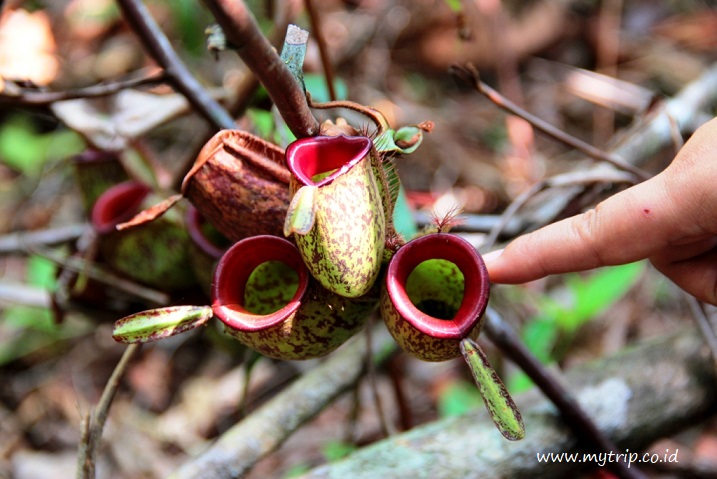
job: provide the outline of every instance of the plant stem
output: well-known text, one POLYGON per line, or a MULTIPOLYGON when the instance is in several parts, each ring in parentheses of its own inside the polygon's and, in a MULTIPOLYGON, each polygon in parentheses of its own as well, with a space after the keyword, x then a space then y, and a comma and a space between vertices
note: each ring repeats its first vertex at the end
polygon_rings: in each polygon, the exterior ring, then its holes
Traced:
POLYGON ((126 348, 119 362, 115 368, 106 385, 96 407, 84 420, 82 439, 79 445, 77 475, 77 479, 94 479, 95 475, 96 458, 104 426, 106 422, 113 399, 119 387, 120 382, 128 367, 131 360, 142 346, 138 344, 132 344, 126 348))
POLYGON ((183 63, 172 47, 168 39, 161 30, 140 0, 117 0, 124 16, 139 38, 145 49, 164 70, 168 80, 174 88, 184 95, 195 110, 205 118, 215 129, 233 129, 235 125, 233 119, 225 109, 209 95, 183 63))
POLYGON ((315 136, 319 130, 319 125, 309 109, 304 92, 267 39, 261 32, 252 14, 242 0, 204 0, 205 4, 212 13, 229 41, 237 48, 237 53, 266 89, 274 104, 290 129, 297 138, 315 136))

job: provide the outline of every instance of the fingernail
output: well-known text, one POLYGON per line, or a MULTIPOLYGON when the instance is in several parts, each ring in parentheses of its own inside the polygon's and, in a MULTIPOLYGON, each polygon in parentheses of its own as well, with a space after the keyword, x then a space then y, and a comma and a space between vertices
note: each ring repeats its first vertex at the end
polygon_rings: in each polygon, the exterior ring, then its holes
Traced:
POLYGON ((482 257, 485 263, 488 264, 494 261, 503 253, 504 249, 498 249, 500 250, 495 250, 485 254, 482 257))

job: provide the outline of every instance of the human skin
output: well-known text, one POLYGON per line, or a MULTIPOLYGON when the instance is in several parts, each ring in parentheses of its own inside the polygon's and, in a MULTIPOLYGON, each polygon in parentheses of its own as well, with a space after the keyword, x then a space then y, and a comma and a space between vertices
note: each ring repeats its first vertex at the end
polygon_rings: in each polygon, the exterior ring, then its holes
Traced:
POLYGON ((568 218, 516 238, 505 249, 488 253, 484 257, 492 282, 513 284, 529 282, 553 274, 582 271, 604 266, 624 264, 648 258, 658 270, 680 287, 701 300, 717 306, 717 119, 713 119, 698 129, 663 172, 646 181, 612 196, 585 213, 568 218))

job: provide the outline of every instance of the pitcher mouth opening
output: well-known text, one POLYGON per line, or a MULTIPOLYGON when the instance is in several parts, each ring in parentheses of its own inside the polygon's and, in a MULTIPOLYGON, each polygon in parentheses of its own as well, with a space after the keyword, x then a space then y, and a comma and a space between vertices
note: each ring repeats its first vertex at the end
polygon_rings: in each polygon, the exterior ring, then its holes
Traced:
POLYGON ((435 318, 443 320, 453 320, 458 312, 464 293, 464 276, 456 264, 442 259, 429 259, 418 264, 408 276, 405 285, 406 292, 413 305, 421 312, 435 318))
POLYGON ((99 197, 92 209, 91 216, 91 222, 96 231, 100 234, 107 234, 116 230, 117 225, 131 219, 134 215, 140 211, 141 204, 151 191, 147 185, 134 181, 128 181, 114 186, 110 188, 99 197))
POLYGON ((259 331, 280 323, 297 311, 308 286, 309 275, 298 250, 291 242, 275 236, 263 235, 249 238, 239 241, 226 251, 217 264, 212 285, 212 307, 215 315, 231 329, 242 331, 259 331), (274 262, 280 264, 295 273, 295 291, 286 304, 274 311, 266 314, 256 314, 257 306, 248 303, 246 293, 253 273, 262 266, 274 262))
POLYGON ((193 242, 206 254, 215 259, 219 259, 225 252, 231 244, 231 241, 224 236, 209 223, 194 206, 190 205, 187 210, 186 219, 186 224, 188 233, 193 242))
POLYGON ((480 321, 487 306, 489 294, 489 284, 487 271, 480 256, 470 243, 455 235, 440 233, 417 238, 400 248, 389 265, 386 277, 386 286, 389 297, 400 316, 421 332, 436 338, 445 339, 461 339, 467 336, 480 321), (407 288, 411 274, 424 262, 437 259, 446 261, 456 266, 464 278, 463 294, 459 304, 438 300, 440 304, 415 304, 407 288), (430 309, 438 306, 442 311, 430 309))
POLYGON ((369 153, 372 143, 368 137, 339 135, 334 137, 315 137, 298 140, 288 146, 286 152, 287 166, 297 180, 303 185, 320 187, 330 184, 338 177, 348 171, 369 153))

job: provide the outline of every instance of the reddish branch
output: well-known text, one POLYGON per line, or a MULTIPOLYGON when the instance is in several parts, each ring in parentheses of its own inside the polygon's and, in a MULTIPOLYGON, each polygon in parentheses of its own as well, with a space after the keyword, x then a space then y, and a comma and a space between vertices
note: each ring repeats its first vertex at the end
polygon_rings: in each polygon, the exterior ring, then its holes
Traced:
POLYGON ((318 133, 319 125, 309 109, 304 92, 275 50, 259 29, 255 19, 242 0, 204 0, 204 2, 222 28, 227 39, 237 50, 238 55, 264 86, 285 122, 297 138, 313 136, 318 133))

